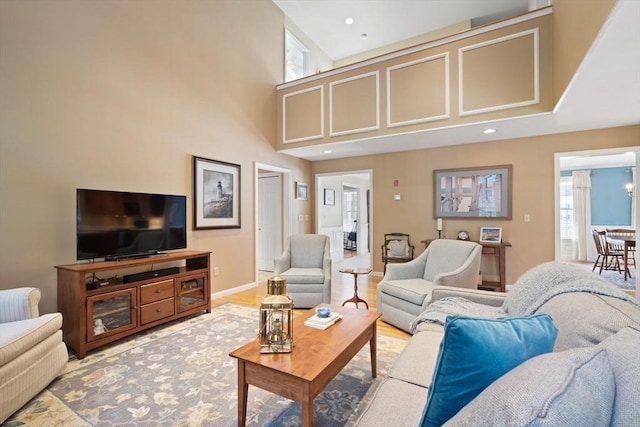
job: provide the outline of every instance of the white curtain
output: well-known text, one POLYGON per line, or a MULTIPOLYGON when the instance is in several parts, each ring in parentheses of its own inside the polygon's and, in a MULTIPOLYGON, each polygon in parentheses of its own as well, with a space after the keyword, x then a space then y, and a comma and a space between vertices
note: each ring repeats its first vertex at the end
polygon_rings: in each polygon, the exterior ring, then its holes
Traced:
POLYGON ((573 211, 574 225, 573 252, 573 260, 580 261, 588 261, 588 240, 591 234, 591 219, 590 196, 590 190, 591 186, 589 169, 582 171, 573 171, 572 175, 573 187, 573 211))

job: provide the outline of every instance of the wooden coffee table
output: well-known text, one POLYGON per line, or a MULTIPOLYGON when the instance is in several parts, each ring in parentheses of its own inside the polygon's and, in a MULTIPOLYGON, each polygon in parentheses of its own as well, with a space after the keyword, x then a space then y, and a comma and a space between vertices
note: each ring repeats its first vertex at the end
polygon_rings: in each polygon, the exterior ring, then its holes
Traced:
POLYGON ((304 321, 316 313, 314 308, 294 318, 293 334, 294 350, 290 353, 260 354, 258 338, 230 353, 238 362, 238 426, 245 426, 249 384, 301 403, 302 426, 313 426, 313 400, 357 353, 368 342, 370 346, 370 352, 372 376, 376 377, 376 359, 377 355, 376 336, 377 331, 376 322, 381 314, 369 311, 360 311, 354 308, 336 307, 332 306, 332 310, 340 312, 343 316, 342 320, 325 330, 320 330, 305 326, 304 321))

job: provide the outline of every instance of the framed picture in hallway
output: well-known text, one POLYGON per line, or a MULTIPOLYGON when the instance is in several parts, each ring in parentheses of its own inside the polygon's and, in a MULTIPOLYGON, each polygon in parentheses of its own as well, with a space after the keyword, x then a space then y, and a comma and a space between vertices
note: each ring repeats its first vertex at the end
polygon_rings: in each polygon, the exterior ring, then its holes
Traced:
POLYGON ((331 206, 335 205, 335 191, 331 189, 324 189, 324 205, 328 205, 331 206))
POLYGON ((308 188, 307 184, 305 183, 300 182, 296 182, 296 199, 301 200, 307 200, 308 188))
POLYGON ((450 218, 481 219, 486 218, 511 219, 512 189, 512 165, 500 165, 498 166, 478 167, 462 169, 446 169, 433 171, 434 192, 434 218, 450 218))
POLYGON ((240 209, 240 175, 241 169, 240 165, 194 156, 193 161, 194 185, 193 189, 194 217, 193 230, 232 228, 241 228, 240 209))

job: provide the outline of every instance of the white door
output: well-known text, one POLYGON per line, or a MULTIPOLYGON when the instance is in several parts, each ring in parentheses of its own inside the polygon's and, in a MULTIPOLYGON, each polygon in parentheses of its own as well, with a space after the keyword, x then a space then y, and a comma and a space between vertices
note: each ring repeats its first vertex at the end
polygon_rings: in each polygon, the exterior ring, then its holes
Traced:
POLYGON ((258 222, 257 245, 258 249, 257 260, 257 269, 264 271, 273 271, 274 259, 281 254, 282 250, 281 237, 282 211, 281 176, 272 174, 258 177, 258 222))

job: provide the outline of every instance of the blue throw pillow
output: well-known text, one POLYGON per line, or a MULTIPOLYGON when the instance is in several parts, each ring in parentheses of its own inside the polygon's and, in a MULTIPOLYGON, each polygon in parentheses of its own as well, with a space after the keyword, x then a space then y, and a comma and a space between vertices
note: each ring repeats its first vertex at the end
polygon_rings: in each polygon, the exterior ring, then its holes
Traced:
POLYGON ((537 314, 532 316, 497 319, 473 318, 462 316, 449 316, 445 322, 443 339, 440 345, 439 353, 421 422, 422 427, 441 426, 494 381, 523 362, 535 356, 552 351, 558 331, 548 314, 537 314))

